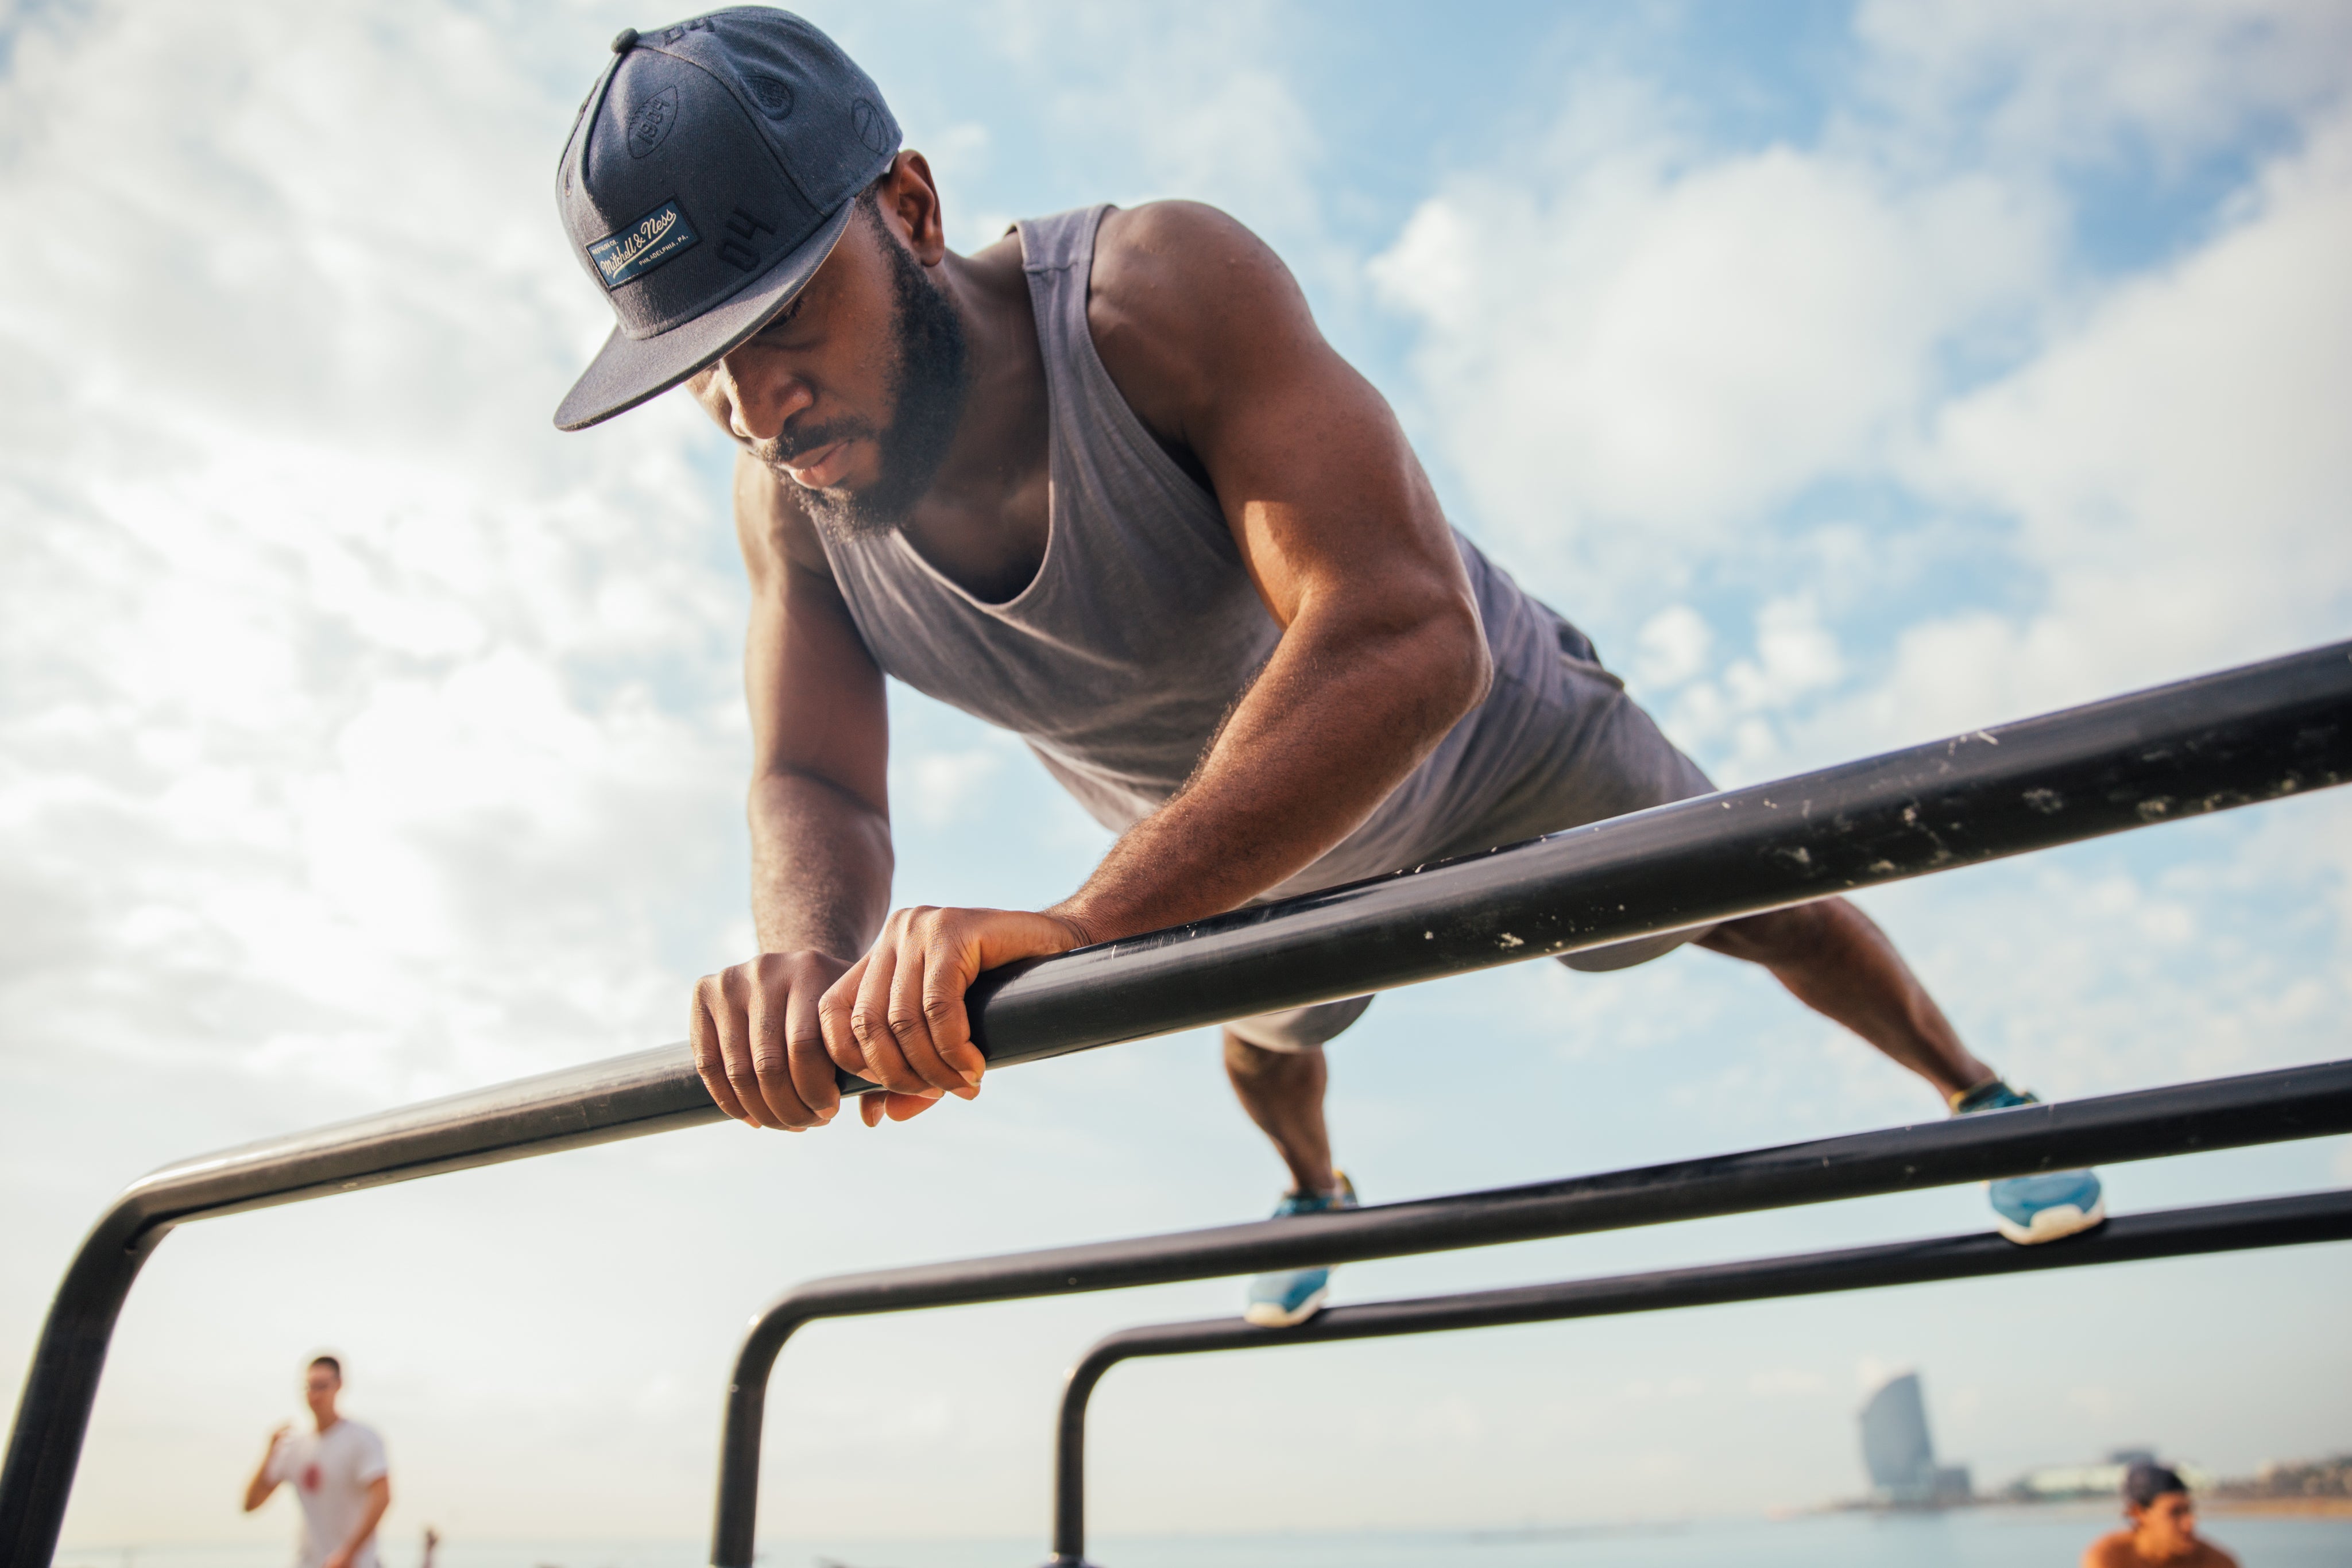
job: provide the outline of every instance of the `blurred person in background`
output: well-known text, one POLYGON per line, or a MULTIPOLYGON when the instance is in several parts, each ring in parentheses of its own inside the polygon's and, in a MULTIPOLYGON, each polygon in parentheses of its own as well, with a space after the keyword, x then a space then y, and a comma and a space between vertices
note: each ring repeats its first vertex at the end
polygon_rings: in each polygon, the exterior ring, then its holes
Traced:
POLYGON ((304 1396, 316 1425, 312 1432, 299 1433, 288 1424, 272 1432, 263 1459, 247 1486, 243 1509, 249 1513, 262 1507, 280 1483, 291 1483, 304 1515, 296 1568, 378 1568, 374 1532, 390 1503, 388 1466, 383 1443, 375 1430, 340 1415, 337 1403, 342 1387, 341 1364, 333 1355, 320 1355, 306 1366, 304 1396))
POLYGON ((2182 1479, 2170 1468, 2146 1462, 2131 1465, 2121 1489, 2130 1527, 2109 1533, 2086 1549, 2081 1568, 2137 1568, 2140 1564, 2163 1563, 2183 1568, 2239 1568, 2235 1556, 2197 1535, 2195 1505, 2182 1479))

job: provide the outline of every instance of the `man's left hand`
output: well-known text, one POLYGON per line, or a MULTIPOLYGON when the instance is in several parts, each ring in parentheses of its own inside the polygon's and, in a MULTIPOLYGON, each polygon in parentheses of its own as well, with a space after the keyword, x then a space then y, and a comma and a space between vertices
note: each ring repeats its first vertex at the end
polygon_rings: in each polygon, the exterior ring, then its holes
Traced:
POLYGON ((352 1547, 346 1546, 338 1549, 330 1554, 321 1563, 320 1568, 349 1568, 354 1553, 352 1547))
POLYGON ((864 1095, 859 1107, 866 1124, 909 1119, 949 1093, 973 1099, 987 1063, 971 1038, 963 995, 979 972, 1022 958, 1061 953, 1095 940, 1078 922, 1061 915, 1003 910, 909 907, 892 913, 872 948, 828 988, 820 1004, 820 1023, 828 1053, 837 1065, 883 1085, 885 1092, 864 1095))

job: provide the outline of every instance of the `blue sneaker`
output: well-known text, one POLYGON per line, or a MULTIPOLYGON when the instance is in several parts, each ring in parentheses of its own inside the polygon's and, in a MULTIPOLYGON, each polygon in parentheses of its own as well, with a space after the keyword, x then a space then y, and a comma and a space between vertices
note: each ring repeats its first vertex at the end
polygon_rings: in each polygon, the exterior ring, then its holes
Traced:
MULTIPOLYGON (((1253 1279, 1247 1288, 1244 1317, 1252 1325, 1268 1328, 1292 1327, 1313 1316, 1322 1307, 1328 1294, 1330 1270, 1327 1266, 1264 1273, 1253 1279)), ((1358 1207, 1358 1200, 1350 1181, 1343 1172, 1335 1172, 1340 1186, 1332 1194, 1287 1194, 1276 1205, 1274 1218, 1358 1207)))
MULTIPOLYGON (((2081 1169, 2001 1179, 1986 1184, 2000 1234, 2015 1244, 2035 1245, 2095 1228, 2105 1219, 2102 1183, 2094 1171, 2081 1169)), ((2036 1096, 2018 1092, 1999 1078, 1953 1098, 1953 1113, 1960 1115, 2038 1103, 2036 1096)))

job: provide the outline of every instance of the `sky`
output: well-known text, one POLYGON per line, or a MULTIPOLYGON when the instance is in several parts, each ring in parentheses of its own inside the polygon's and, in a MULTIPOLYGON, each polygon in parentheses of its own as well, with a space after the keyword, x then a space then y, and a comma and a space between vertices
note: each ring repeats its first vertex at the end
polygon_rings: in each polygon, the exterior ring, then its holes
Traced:
MULTIPOLYGON (((1456 524, 1573 622, 1718 781, 1751 782, 2352 635, 2352 9, 2315 3, 1488 5, 879 0, 808 10, 867 68, 941 179, 952 244, 986 244, 1014 216, 1180 195, 1217 203, 1265 235, 1298 275, 1328 336, 1396 405, 1456 524)), ((680 1037, 692 977, 750 955, 739 651, 747 598, 726 512, 730 446, 677 396, 574 437, 548 416, 610 321, 561 235, 551 189, 564 131, 618 27, 667 21, 603 4, 109 5, 0 3, 0 197, 18 219, 0 354, 0 1365, 21 1367, 71 1248, 123 1182, 182 1155, 680 1037)), ((791 1283, 826 1273, 1253 1218, 1283 1183, 1197 1031, 1006 1073, 911 1125, 784 1137, 725 1125, 187 1227, 159 1251, 121 1320, 66 1531, 79 1546, 284 1540, 288 1505, 241 1519, 236 1499, 316 1350, 347 1358, 349 1410, 384 1432, 394 1466, 394 1562, 425 1521, 459 1539, 698 1538, 707 1526, 725 1372, 746 1318, 791 1283)), ((2351 1249, 2342 1246, 1118 1369, 1097 1397, 1090 1480, 1101 1531, 1569 1522, 1800 1507, 1862 1490, 1854 1410, 1891 1370, 1919 1368, 1939 1449, 1986 1482, 2140 1444, 2223 1473, 2352 1447, 2351 1249)), ((2352 1055, 2352 797, 2338 792, 1955 873, 1865 895, 1982 1056, 2044 1095, 2082 1095, 2352 1055)), ((1613 977, 1529 965, 1389 995, 1332 1051, 1337 1153, 1369 1201, 1473 1189, 1932 1118, 1933 1094, 1739 965, 1696 951, 1613 977)), ((771 1407, 762 1537, 1044 1534, 1058 1372, 1103 1331, 1235 1309, 1237 1281, 813 1327, 784 1355, 771 1407)), ((898 901, 1043 905, 1077 884, 1107 841, 1010 737, 893 688, 898 901)), ((1343 1269, 1335 1299, 1367 1300, 1984 1228, 1981 1195, 1958 1189, 1343 1269)), ((2117 1212, 2352 1184, 2352 1142, 2334 1139, 2111 1169, 2117 1212)))

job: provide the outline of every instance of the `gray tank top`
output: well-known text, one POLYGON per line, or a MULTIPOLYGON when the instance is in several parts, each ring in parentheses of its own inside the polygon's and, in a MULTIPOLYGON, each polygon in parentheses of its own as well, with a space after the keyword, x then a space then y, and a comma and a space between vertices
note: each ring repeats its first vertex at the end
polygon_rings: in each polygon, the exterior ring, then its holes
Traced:
MULTIPOLYGON (((1218 503, 1160 447, 1126 402, 1097 352, 1086 318, 1092 255, 1105 204, 1018 225, 1049 392, 1049 542, 1034 580, 1004 602, 979 601, 933 567, 899 534, 822 541, 835 580, 866 643, 884 671, 929 695, 1021 736, 1058 781, 1104 826, 1121 831, 1161 805, 1188 779, 1220 721, 1274 649, 1281 632, 1254 587, 1218 503)), ((1355 832, 1273 894, 1307 892, 1479 846, 1477 825, 1505 800, 1536 755, 1557 747, 1563 710, 1561 653, 1591 659, 1590 644, 1455 534, 1493 653, 1496 678, 1486 702, 1463 719, 1355 832)))

